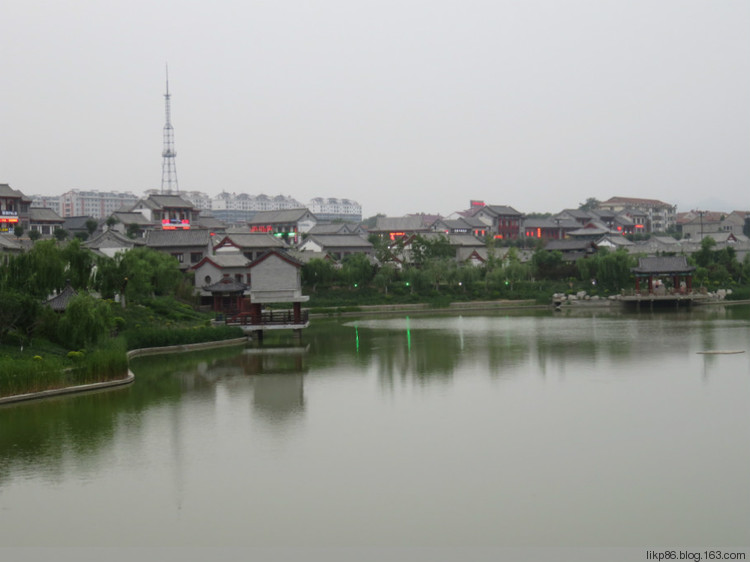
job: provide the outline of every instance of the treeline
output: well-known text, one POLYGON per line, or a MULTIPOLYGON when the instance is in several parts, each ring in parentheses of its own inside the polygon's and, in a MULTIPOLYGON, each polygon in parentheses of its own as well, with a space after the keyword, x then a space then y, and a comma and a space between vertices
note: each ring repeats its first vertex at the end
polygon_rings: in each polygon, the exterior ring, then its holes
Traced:
MULTIPOLYGON (((563 253, 536 248, 530 260, 521 262, 517 247, 503 248, 504 253, 490 246, 487 261, 478 266, 458 263, 446 237, 428 239, 417 236, 407 257, 404 247, 392 246, 373 238, 378 266, 361 253, 348 256, 339 265, 323 259, 312 260, 301 269, 304 289, 311 295, 311 305, 318 306, 368 304, 382 302, 399 302, 502 299, 534 299, 547 304, 554 292, 574 292, 584 290, 593 295, 607 296, 634 289, 635 284, 631 269, 637 266, 638 256, 621 249, 614 251, 603 248, 591 255, 573 262, 564 260, 563 253)), ((750 298, 750 256, 739 262, 732 247, 717 250, 714 239, 705 238, 699 252, 688 257, 688 262, 697 267, 693 286, 713 289, 732 288, 734 298, 750 298)))
POLYGON ((62 246, 55 240, 40 240, 26 253, 8 256, 0 266, 0 344, 29 345, 37 336, 72 350, 77 350, 94 346, 123 326, 124 320, 116 314, 117 308, 111 305, 116 294, 133 303, 142 303, 159 296, 172 296, 182 293, 192 294, 176 258, 147 248, 137 248, 114 257, 98 256, 82 246, 80 240, 76 239, 62 246), (68 284, 78 293, 69 303, 64 313, 58 313, 43 304, 50 296, 61 292, 68 284))

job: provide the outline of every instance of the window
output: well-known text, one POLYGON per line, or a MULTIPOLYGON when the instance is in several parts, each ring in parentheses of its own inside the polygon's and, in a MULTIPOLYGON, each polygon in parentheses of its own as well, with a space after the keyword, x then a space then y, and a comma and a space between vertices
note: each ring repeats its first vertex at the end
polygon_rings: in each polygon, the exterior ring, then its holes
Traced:
POLYGON ((206 275, 204 279, 204 281, 206 285, 210 285, 211 283, 211 277, 210 275, 206 275))
POLYGON ((203 256, 201 252, 192 252, 190 256, 191 263, 193 264, 197 263, 201 260, 203 256))
POLYGON ((183 263, 184 259, 184 257, 182 253, 174 253, 176 254, 172 254, 178 261, 179 263, 183 263))

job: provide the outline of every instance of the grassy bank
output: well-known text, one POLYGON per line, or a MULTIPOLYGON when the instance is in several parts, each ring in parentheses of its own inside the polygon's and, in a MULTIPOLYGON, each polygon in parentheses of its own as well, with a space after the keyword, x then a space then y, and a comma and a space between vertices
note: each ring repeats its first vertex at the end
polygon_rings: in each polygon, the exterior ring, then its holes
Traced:
POLYGON ((106 337, 97 345, 89 349, 70 350, 58 343, 39 337, 23 345, 11 339, 0 346, 0 397, 31 393, 121 379, 127 375, 127 351, 133 349, 218 341, 240 337, 244 335, 240 328, 210 326, 211 315, 195 310, 190 306, 170 298, 152 300, 143 305, 134 305, 124 309, 112 303, 112 310, 114 315, 113 337, 106 337))
POLYGON ((43 345, 28 354, 21 352, 17 354, 3 353, 0 357, 0 397, 39 392, 48 390, 120 379, 127 375, 127 363, 124 338, 114 338, 90 352, 82 351, 67 352, 58 348, 43 345))

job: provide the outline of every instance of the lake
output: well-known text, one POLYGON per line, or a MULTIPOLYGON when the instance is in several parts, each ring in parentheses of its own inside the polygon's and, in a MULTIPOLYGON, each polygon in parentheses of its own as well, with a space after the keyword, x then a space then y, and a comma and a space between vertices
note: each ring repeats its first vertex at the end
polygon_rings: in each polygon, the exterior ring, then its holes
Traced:
POLYGON ((617 313, 604 310, 401 316, 314 320, 297 348, 289 334, 268 334, 264 351, 252 346, 138 359, 132 363, 136 383, 121 389, 0 407, 0 543, 4 546, 123 546, 467 547, 742 547, 750 543, 750 306, 718 306, 676 311, 617 313), (746 351, 741 354, 700 354, 715 351, 746 351))

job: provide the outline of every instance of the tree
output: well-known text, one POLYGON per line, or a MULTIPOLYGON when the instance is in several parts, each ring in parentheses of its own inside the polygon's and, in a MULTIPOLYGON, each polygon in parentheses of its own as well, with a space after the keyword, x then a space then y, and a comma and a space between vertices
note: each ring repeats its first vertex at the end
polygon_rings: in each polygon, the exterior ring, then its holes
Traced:
POLYGON ((540 279, 559 279, 561 269, 564 264, 562 252, 556 251, 550 251, 538 248, 532 256, 531 262, 535 276, 540 279))
POLYGON ((27 293, 21 291, 11 290, 2 290, 0 293, 0 344, 10 332, 15 332, 24 339, 29 338, 35 325, 40 308, 39 300, 27 293))
POLYGON ((60 319, 58 327, 59 340, 70 349, 82 349, 98 343, 103 337, 108 336, 113 325, 113 316, 110 308, 106 303, 82 292, 69 301, 66 311, 60 319))
POLYGON ((124 291, 127 297, 128 302, 142 302, 151 298, 156 295, 166 295, 174 293, 180 283, 182 276, 179 267, 179 263, 175 257, 146 247, 139 247, 127 251, 121 258, 121 268, 122 281, 125 285, 124 291))
POLYGON ((72 286, 77 289, 88 289, 91 280, 94 263, 93 254, 87 249, 81 246, 81 240, 75 237, 61 252, 62 257, 67 264, 67 274, 70 279, 72 286))
POLYGON ((87 220, 86 219, 85 226, 89 236, 92 236, 97 229, 98 227, 98 221, 95 221, 97 220, 92 218, 87 220))
POLYGON ((68 231, 62 228, 58 227, 56 227, 53 232, 53 236, 55 237, 58 242, 61 242, 68 238, 69 234, 68 231))
POLYGON ((110 229, 116 224, 120 222, 119 221, 113 214, 106 219, 105 223, 109 230, 110 229))
POLYGON ((325 287, 330 285, 336 276, 336 272, 332 263, 327 260, 315 258, 302 266, 301 274, 303 283, 314 292, 320 284, 325 287))
POLYGON ((340 274, 343 281, 349 285, 362 286, 370 282, 373 279, 374 269, 368 257, 362 253, 357 253, 346 256, 343 260, 340 274))
POLYGON ((139 237, 140 233, 140 229, 139 225, 135 223, 132 223, 127 225, 126 236, 132 239, 139 237))
POLYGON ((41 233, 37 230, 31 230, 29 233, 29 237, 32 242, 35 242, 41 238, 41 233))
POLYGON ((394 266, 390 264, 385 264, 379 268, 373 279, 373 282, 377 288, 382 289, 387 296, 389 287, 392 284, 396 277, 396 270, 394 266))
POLYGON ((599 207, 600 201, 593 197, 588 197, 584 203, 579 203, 579 210, 588 211, 597 209, 599 207))
POLYGON ((23 225, 17 223, 14 227, 13 233, 16 238, 20 238, 23 234, 24 233, 24 229, 23 225))

